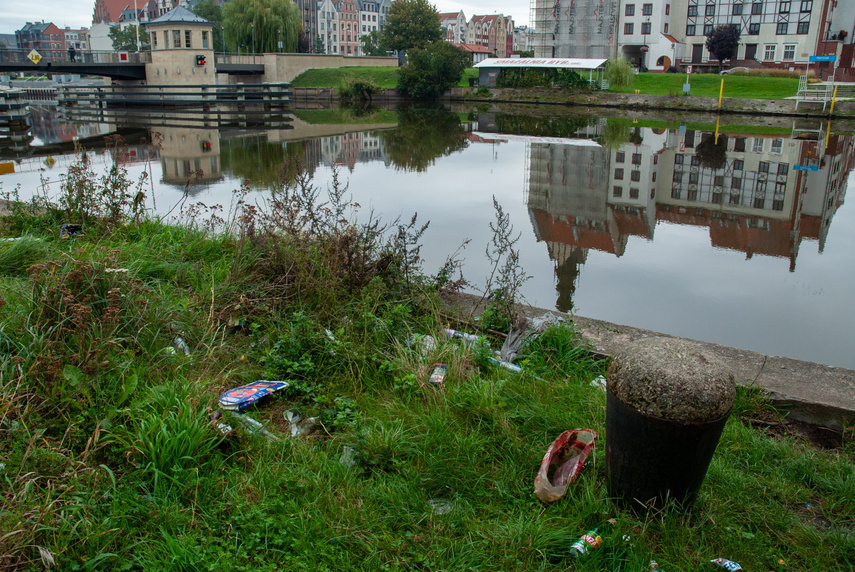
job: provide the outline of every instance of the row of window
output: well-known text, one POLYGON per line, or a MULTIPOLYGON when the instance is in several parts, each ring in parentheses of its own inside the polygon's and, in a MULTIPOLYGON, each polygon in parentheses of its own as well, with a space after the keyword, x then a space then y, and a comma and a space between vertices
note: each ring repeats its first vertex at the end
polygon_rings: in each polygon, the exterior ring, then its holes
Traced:
MULTIPOLYGON (((767 209, 765 196, 755 196, 752 204, 753 208, 760 209, 767 209)), ((741 205, 743 196, 739 193, 730 193, 728 199, 729 205, 741 205)), ((724 194, 720 192, 712 192, 709 203, 723 205, 724 194)), ((784 199, 773 199, 771 207, 776 211, 782 211, 784 206, 784 199)), ((684 199, 682 189, 676 188, 671 191, 671 198, 679 200, 684 199)), ((689 190, 685 199, 689 201, 698 201, 698 190, 689 190)), ((768 228, 768 223, 764 224, 758 220, 748 225, 758 228, 768 228)), ((721 218, 721 213, 714 211, 710 213, 710 218, 721 218)), ((739 218, 734 214, 730 214, 729 219, 735 222, 739 218)))
MULTIPOLYGON (((648 16, 653 14, 653 5, 650 3, 642 4, 642 15, 648 16)), ((635 16, 635 4, 627 4, 625 7, 625 16, 635 16)), ((668 15, 670 11, 670 5, 666 5, 666 15, 668 15)))
MULTIPOLYGON (((791 27, 789 22, 779 22, 776 26, 776 35, 786 35, 791 33, 791 27)), ((795 34, 808 34, 810 23, 807 21, 796 23, 795 34)), ((760 23, 749 23, 747 35, 759 35, 760 31, 760 23)), ((697 34, 697 26, 694 24, 688 24, 686 27, 686 36, 693 36, 697 34)), ((712 24, 705 24, 703 27, 703 35, 709 35, 713 30, 715 26, 712 24)), ((632 33, 632 24, 625 24, 625 33, 632 33), (626 31, 626 26, 629 26, 629 32, 626 31)), ((647 25, 649 30, 649 23, 647 25)))
MULTIPOLYGON (((734 176, 730 178, 730 188, 733 190, 742 190, 744 178, 734 176)), ((768 187, 768 180, 756 180, 754 187, 754 192, 764 194, 768 187)), ((774 181, 774 194, 780 195, 786 192, 786 181, 774 181)), ((689 173, 688 179, 688 183, 692 185, 699 185, 700 178, 698 173, 689 173)), ((713 186, 723 188, 725 181, 724 176, 715 176, 713 179, 713 186)), ((684 177, 684 173, 680 172, 675 172, 673 176, 673 182, 676 184, 682 184, 684 177)))
MULTIPOLYGON (((184 30, 183 37, 184 41, 182 46, 182 35, 180 30, 163 30, 163 37, 164 49, 170 49, 170 35, 172 39, 172 47, 177 48, 193 48, 191 30, 184 30)), ((206 29, 201 32, 201 48, 205 49, 209 48, 209 33, 206 29)), ((152 30, 151 35, 152 48, 158 48, 158 33, 152 30)))
MULTIPOLYGON (((796 4, 798 3, 784 0, 778 4, 778 14, 789 14, 792 8, 790 4, 796 4)), ((756 1, 752 3, 750 13, 753 15, 763 15, 763 2, 756 1)), ((813 5, 813 0, 801 0, 800 5, 800 12, 805 13, 811 12, 813 5)), ((742 15, 744 8, 744 4, 740 3, 736 3, 732 5, 731 14, 735 16, 742 15)), ((704 16, 716 16, 716 5, 713 3, 708 3, 705 7, 704 16)), ((699 13, 699 7, 691 4, 688 8, 688 17, 696 17, 699 13)))

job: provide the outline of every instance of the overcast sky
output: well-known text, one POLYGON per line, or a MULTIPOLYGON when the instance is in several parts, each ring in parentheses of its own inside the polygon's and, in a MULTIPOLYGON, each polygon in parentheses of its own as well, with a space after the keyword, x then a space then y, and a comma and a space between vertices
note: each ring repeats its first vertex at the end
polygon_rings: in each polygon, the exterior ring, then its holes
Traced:
MULTIPOLYGON (((61 28, 67 27, 76 28, 87 27, 91 24, 95 0, 0 0, 0 33, 12 34, 27 22, 45 21, 54 23, 61 28)), ((495 14, 499 13, 512 16, 517 26, 528 23, 529 4, 528 0, 471 0, 458 2, 453 0, 437 0, 434 4, 440 12, 456 12, 462 9, 468 21, 474 14, 495 14)), ((133 5, 133 0, 127 0, 129 5, 133 5)))

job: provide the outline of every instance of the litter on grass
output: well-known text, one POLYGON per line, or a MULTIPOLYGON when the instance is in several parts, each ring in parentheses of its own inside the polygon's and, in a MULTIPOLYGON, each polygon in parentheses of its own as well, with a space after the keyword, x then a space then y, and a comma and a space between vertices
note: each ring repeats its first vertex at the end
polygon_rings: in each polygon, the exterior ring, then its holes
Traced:
POLYGON ((433 515, 443 515, 448 513, 453 510, 453 504, 451 501, 444 499, 431 499, 427 501, 433 515))
POLYGON ((352 467, 356 465, 356 450, 349 446, 344 446, 339 461, 341 464, 348 467, 352 467))
POLYGON ((247 431, 254 434, 257 433, 275 441, 279 441, 280 439, 265 429, 261 423, 254 419, 244 414, 233 411, 231 413, 232 417, 241 422, 245 427, 247 431))
POLYGON ((601 375, 591 381, 590 384, 592 387, 596 387, 604 391, 606 390, 607 382, 604 376, 601 375))
POLYGON ((307 435, 316 429, 318 422, 317 418, 313 417, 303 419, 301 415, 295 410, 286 410, 283 414, 284 419, 288 422, 292 438, 304 435, 307 435))
POLYGON ((722 558, 717 558, 709 561, 720 566, 729 572, 733 572, 742 571, 743 569, 738 563, 722 558))
POLYGON ((282 381, 260 380, 229 390, 222 394, 219 399, 219 403, 222 408, 226 410, 233 411, 241 410, 249 405, 270 394, 289 386, 288 382, 282 381))
POLYGON ((427 357, 436 347, 436 340, 433 336, 429 335, 414 334, 407 339, 406 342, 407 346, 420 352, 423 357, 427 357))
POLYGON ((60 229, 60 239, 65 239, 74 238, 83 234, 82 229, 82 225, 76 224, 63 224, 60 229))
POLYGON ((534 487, 535 494, 542 502, 552 502, 564 496, 568 487, 580 473, 587 458, 594 448, 597 434, 589 429, 576 429, 563 432, 550 446, 545 454, 539 470, 535 478, 534 487), (550 478, 549 471, 552 466, 558 466, 550 478))
MULTIPOLYGON (((444 329, 445 333, 446 339, 458 339, 463 341, 466 346, 474 347, 482 338, 473 334, 467 333, 452 329, 444 329)), ((518 366, 507 361, 491 356, 487 358, 490 363, 516 373, 522 373, 522 369, 518 366)), ((495 356, 498 356, 498 352, 493 352, 495 356)))
POLYGON ((500 351, 500 355, 501 359, 509 362, 514 360, 524 345, 534 339, 550 327, 561 324, 566 320, 549 312, 541 316, 534 318, 527 318, 519 320, 510 330, 500 351))
POLYGON ((190 351, 189 347, 184 340, 180 337, 176 337, 173 341, 173 347, 177 353, 183 353, 189 356, 191 352, 190 351))
POLYGON ((433 371, 429 379, 429 383, 441 384, 444 380, 447 370, 446 364, 442 363, 435 363, 433 371))

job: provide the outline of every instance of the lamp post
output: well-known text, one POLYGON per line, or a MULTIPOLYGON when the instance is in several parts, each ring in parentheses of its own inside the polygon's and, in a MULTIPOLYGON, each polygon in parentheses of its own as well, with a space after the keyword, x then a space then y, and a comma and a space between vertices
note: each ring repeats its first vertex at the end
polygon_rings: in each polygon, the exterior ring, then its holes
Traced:
POLYGON ((135 18, 136 26, 135 24, 136 32, 136 39, 137 55, 140 51, 139 26, 138 10, 137 5, 137 0, 134 0, 134 6, 135 18))
POLYGON ((254 31, 255 25, 254 27, 254 22, 255 21, 251 22, 252 42, 253 62, 254 64, 255 62, 255 35, 254 31))
POLYGON ((650 32, 650 19, 648 16, 642 26, 642 34, 644 38, 644 44, 642 47, 642 59, 641 72, 646 71, 646 57, 649 50, 647 43, 647 37, 650 32))

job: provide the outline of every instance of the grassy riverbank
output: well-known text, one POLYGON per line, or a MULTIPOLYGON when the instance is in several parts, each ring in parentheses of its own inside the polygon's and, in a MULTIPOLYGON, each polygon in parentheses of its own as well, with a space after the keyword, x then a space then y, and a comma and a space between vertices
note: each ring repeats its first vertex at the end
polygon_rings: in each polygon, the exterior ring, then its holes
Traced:
MULTIPOLYGON (((729 98, 781 100, 795 95, 798 87, 798 78, 762 77, 754 75, 735 75, 695 74, 690 77, 691 97, 718 97, 722 79, 724 79, 724 97, 729 98)), ((382 88, 395 88, 397 84, 398 68, 382 67, 350 67, 346 68, 308 70, 293 80, 293 87, 325 87, 338 88, 351 78, 365 80, 371 78, 382 88)), ((637 74, 632 87, 610 91, 624 93, 634 93, 638 89, 640 94, 651 95, 682 95, 682 87, 686 80, 686 74, 650 73, 637 74)), ((478 78, 478 69, 468 68, 457 86, 462 87, 469 87, 469 78, 478 78)))
MULTIPOLYGON (((532 493, 534 475, 548 445, 564 430, 585 426, 603 433, 606 396, 589 382, 603 371, 569 326, 552 329, 525 350, 522 375, 493 366, 485 349, 441 340, 444 326, 475 331, 478 322, 450 314, 441 294, 451 272, 419 267, 419 222, 359 224, 344 184, 319 190, 291 164, 280 170, 290 183, 264 205, 237 203, 224 211, 187 203, 177 207, 185 226, 168 226, 144 212, 146 181, 129 181, 121 169, 103 179, 82 162, 70 169, 60 198, 16 206, 2 219, 1 236, 25 238, 0 242, 0 454, 3 502, 0 512, 0 568, 42 570, 52 560, 60 570, 643 570, 652 557, 667 571, 719 570, 708 562, 719 555, 740 562, 746 570, 850 570, 855 562, 855 444, 827 452, 795 437, 766 435, 782 421, 755 392, 741 391, 692 516, 671 509, 644 516, 613 508, 604 485, 603 440, 565 498, 545 506, 532 493), (287 379, 292 386, 247 411, 279 440, 249 433, 233 418, 236 433, 225 437, 208 419, 222 391, 258 379, 287 379), (603 549, 578 562, 568 558, 569 545, 588 527, 610 516, 618 520, 603 549), (291 408, 318 420, 314 433, 292 439, 282 413, 291 408), (435 361, 449 366, 443 385, 427 383, 435 361), (82 222, 83 235, 59 239, 59 225, 82 222), (421 333, 440 339, 435 348, 406 342, 421 333), (216 234, 207 227, 211 215, 218 217, 216 234), (757 430, 748 420, 763 418, 757 430)), ((489 326, 503 325, 493 312, 489 326)), ((497 348, 502 337, 485 338, 497 348)))

